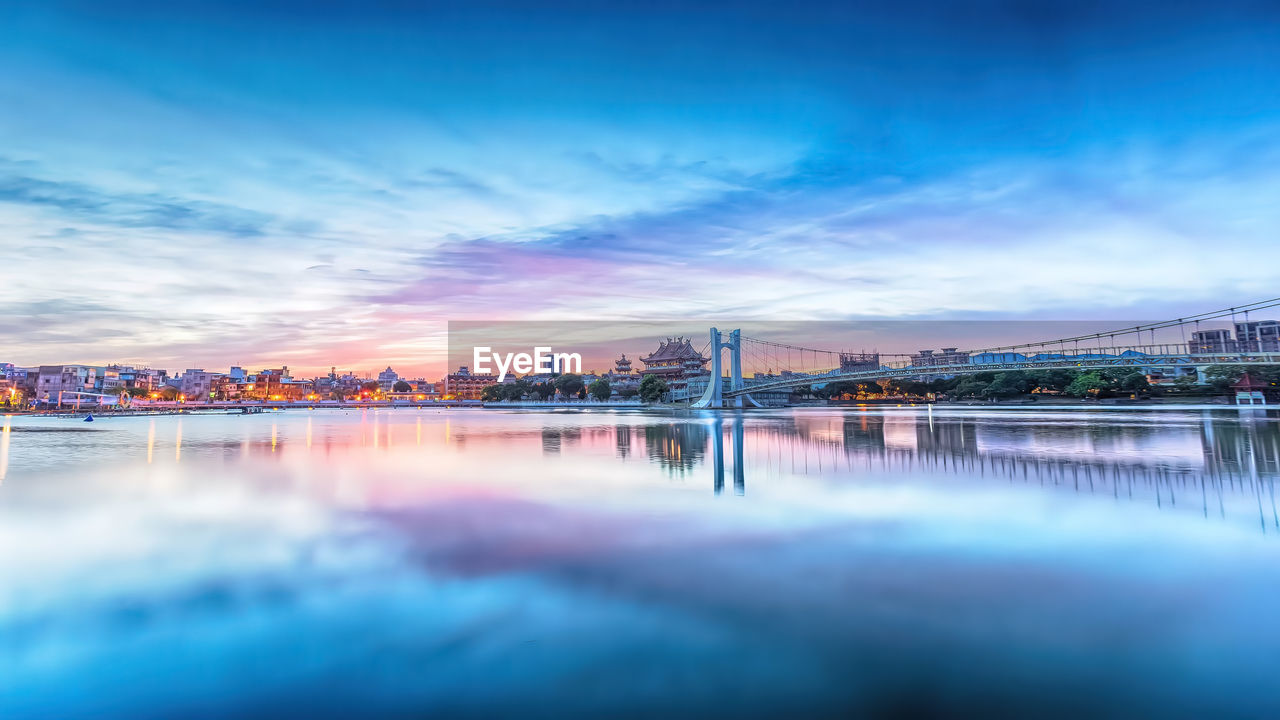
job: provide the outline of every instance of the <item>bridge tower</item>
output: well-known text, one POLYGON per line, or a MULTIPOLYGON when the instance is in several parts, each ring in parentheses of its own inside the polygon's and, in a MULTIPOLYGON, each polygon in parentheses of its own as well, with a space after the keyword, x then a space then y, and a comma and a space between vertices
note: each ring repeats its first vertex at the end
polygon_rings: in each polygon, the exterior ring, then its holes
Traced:
POLYGON ((736 395, 728 399, 727 406, 724 396, 722 358, 722 349, 730 349, 730 390, 737 391, 746 387, 742 377, 741 354, 741 330, 737 329, 731 331, 727 342, 723 340, 723 334, 715 327, 710 329, 711 375, 707 388, 702 397, 691 405, 695 408, 711 408, 718 409, 727 408, 762 407, 747 394, 736 395))

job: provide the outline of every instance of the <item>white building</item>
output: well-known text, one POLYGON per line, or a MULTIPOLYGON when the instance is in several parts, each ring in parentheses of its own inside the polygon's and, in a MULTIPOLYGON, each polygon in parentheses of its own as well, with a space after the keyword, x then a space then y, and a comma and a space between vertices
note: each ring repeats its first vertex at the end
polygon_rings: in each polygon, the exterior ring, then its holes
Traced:
POLYGON ((389 365, 385 370, 379 373, 378 378, 378 382, 380 387, 384 392, 391 391, 395 383, 399 380, 399 376, 389 365))

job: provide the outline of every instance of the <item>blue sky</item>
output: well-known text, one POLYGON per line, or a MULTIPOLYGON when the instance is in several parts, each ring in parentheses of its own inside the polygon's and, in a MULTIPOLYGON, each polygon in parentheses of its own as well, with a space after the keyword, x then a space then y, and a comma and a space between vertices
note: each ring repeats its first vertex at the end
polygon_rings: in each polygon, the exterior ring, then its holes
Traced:
POLYGON ((0 289, 4 359, 21 363, 139 361, 173 368, 232 364, 371 369, 390 363, 412 374, 440 372, 448 320, 722 318, 730 321, 853 318, 1158 318, 1276 295, 1280 201, 1280 12, 1273 3, 907 2, 878 3, 59 3, 4 3, 0 28, 0 234, 5 280, 0 289))

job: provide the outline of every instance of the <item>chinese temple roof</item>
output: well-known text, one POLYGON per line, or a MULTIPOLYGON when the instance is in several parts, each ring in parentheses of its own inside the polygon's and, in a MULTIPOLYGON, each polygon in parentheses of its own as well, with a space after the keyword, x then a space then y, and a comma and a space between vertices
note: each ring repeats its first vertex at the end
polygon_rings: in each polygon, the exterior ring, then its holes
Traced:
POLYGON ((656 362, 683 361, 692 361, 705 362, 709 359, 704 357, 698 352, 692 348, 691 341, 683 337, 669 338, 661 342, 657 350, 651 354, 640 358, 643 363, 650 364, 656 362))
POLYGON ((1270 388, 1269 384, 1263 381, 1256 379, 1246 372, 1237 382, 1232 385, 1233 389, 1245 391, 1261 390, 1270 388))

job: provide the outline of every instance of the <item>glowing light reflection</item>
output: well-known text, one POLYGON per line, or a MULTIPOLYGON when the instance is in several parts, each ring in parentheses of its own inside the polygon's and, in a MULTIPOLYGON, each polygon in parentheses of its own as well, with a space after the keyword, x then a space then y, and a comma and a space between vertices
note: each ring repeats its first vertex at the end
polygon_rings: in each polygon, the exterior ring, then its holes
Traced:
POLYGON ((7 469, 9 458, 9 448, 11 432, 11 416, 6 415, 4 419, 4 424, 2 430, 0 430, 0 481, 3 481, 7 473, 7 469))

